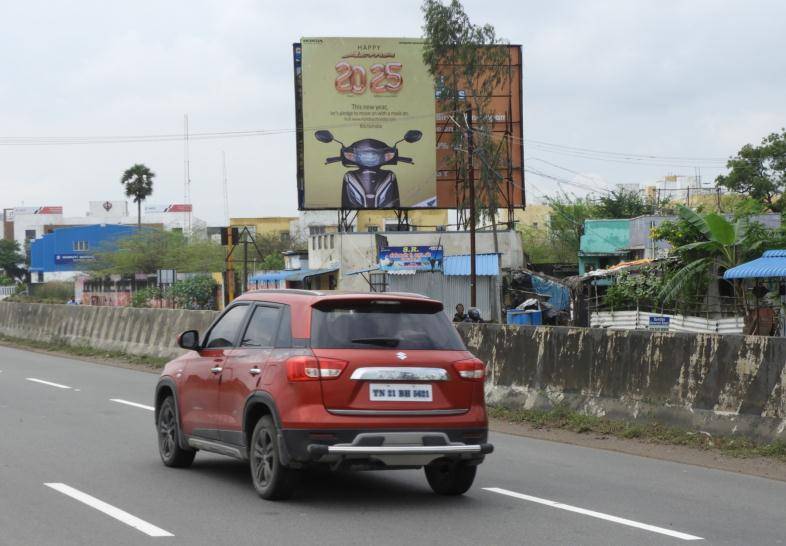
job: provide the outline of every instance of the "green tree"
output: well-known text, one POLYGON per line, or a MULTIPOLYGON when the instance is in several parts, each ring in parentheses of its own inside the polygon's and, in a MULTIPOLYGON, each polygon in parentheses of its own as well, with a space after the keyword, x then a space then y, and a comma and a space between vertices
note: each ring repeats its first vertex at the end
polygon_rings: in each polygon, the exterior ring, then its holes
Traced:
POLYGON ((596 217, 596 207, 589 199, 562 193, 545 198, 551 209, 549 217, 549 225, 550 237, 553 243, 565 248, 567 253, 571 256, 571 262, 577 262, 581 236, 583 233, 585 220, 596 217))
POLYGON ((25 269, 21 266, 25 261, 25 257, 21 252, 18 241, 3 239, 0 242, 0 269, 6 277, 12 280, 20 280, 24 278, 25 269))
POLYGON ((135 164, 125 171, 121 178, 121 182, 124 186, 126 196, 132 197, 138 208, 138 226, 141 227, 141 206, 142 202, 153 193, 153 180, 156 174, 143 164, 135 164))
POLYGON ((180 272, 212 272, 223 271, 225 254, 223 247, 211 241, 188 239, 181 233, 149 228, 143 228, 138 233, 120 239, 110 248, 100 249, 96 254, 96 259, 91 268, 96 275, 118 274, 127 276, 136 273, 152 274, 161 269, 174 269, 180 272))
POLYGON ((600 198, 593 212, 596 218, 620 219, 627 218, 631 218, 652 213, 654 208, 651 204, 646 203, 638 192, 622 190, 615 190, 600 198))
MULTIPOLYGON (((496 218, 502 163, 503 139, 494 140, 493 130, 494 112, 491 102, 494 92, 509 74, 509 52, 506 41, 498 37, 492 25, 477 25, 472 23, 459 0, 452 0, 447 4, 434 0, 425 0, 422 5, 424 17, 424 61, 435 80, 439 106, 454 124, 451 133, 452 149, 459 151, 449 159, 451 166, 457 170, 460 198, 466 195, 468 186, 467 149, 466 136, 469 124, 464 112, 470 108, 473 116, 474 167, 475 175, 476 209, 491 222, 496 240, 496 218)), ((467 207, 468 203, 460 203, 460 207, 467 207)))
POLYGON ((716 181, 717 185, 751 197, 765 204, 771 210, 775 212, 783 212, 784 205, 782 195, 786 187, 786 129, 782 129, 780 133, 772 133, 763 139, 758 147, 748 143, 742 147, 736 155, 728 160, 727 166, 730 170, 729 174, 717 176, 716 181))

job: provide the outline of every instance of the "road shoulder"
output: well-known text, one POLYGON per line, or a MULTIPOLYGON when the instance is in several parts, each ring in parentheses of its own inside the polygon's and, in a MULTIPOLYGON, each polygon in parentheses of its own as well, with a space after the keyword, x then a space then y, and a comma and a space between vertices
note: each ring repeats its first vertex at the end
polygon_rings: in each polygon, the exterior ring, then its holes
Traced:
POLYGON ((733 472, 782 481, 786 481, 786 463, 770 458, 760 457, 741 458, 728 456, 714 451, 676 445, 668 445, 634 439, 621 438, 593 433, 579 433, 568 430, 543 427, 539 428, 526 423, 513 423, 497 419, 490 419, 489 426, 492 431, 549 441, 622 453, 733 472))

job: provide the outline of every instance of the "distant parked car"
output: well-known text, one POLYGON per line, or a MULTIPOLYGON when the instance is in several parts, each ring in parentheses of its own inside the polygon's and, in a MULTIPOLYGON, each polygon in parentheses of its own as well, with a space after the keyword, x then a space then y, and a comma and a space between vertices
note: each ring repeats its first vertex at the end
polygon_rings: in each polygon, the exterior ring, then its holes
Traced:
POLYGON ((438 301, 412 294, 335 293, 299 290, 266 290, 251 292, 233 301, 201 338, 195 330, 182 333, 177 342, 189 352, 166 364, 155 392, 155 416, 160 454, 165 466, 188 467, 199 449, 250 461, 252 483, 262 498, 281 499, 292 493, 297 470, 312 466, 348 469, 424 468, 428 483, 437 494, 461 495, 471 487, 478 465, 493 448, 487 441, 487 419, 483 386, 486 366, 468 351, 438 301))

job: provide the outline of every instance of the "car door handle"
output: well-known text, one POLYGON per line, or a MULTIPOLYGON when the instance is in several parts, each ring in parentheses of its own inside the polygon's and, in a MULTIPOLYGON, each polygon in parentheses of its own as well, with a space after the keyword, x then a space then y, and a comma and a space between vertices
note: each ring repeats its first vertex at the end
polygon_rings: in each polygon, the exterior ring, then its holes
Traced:
POLYGON ((250 369, 249 368, 249 373, 253 376, 255 376, 261 373, 261 371, 258 367, 254 367, 250 369))
POLYGON ((212 368, 211 367, 210 371, 215 374, 221 373, 223 369, 221 366, 216 366, 212 368))

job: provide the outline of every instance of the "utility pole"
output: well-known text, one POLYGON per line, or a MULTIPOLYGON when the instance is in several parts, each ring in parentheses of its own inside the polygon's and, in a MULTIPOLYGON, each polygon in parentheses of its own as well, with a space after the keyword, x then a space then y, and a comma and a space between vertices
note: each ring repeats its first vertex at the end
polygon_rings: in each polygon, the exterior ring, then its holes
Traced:
POLYGON ((226 270, 226 290, 227 304, 235 299, 235 284, 234 265, 231 256, 235 243, 233 235, 232 226, 227 226, 227 247, 226 270))
POLYGON ((248 288, 247 283, 248 285, 248 228, 244 226, 243 231, 242 239, 243 245, 243 270, 242 289, 242 293, 246 293, 248 288))
POLYGON ((476 213, 475 192, 474 169, 473 157, 474 155, 474 140, 472 110, 471 106, 466 109, 467 130, 468 152, 468 168, 470 223, 470 307, 476 307, 476 249, 476 213))

